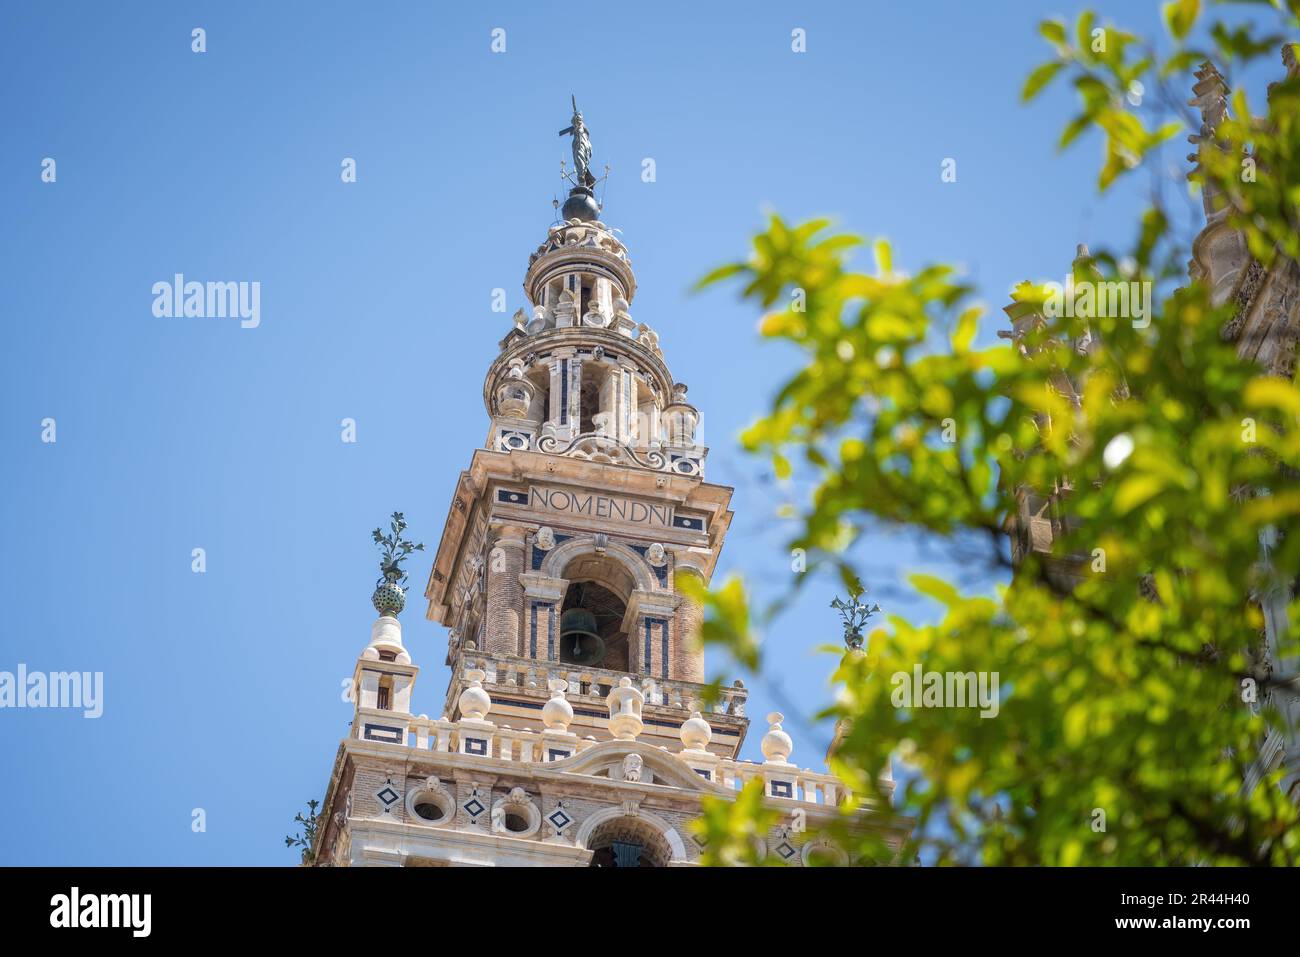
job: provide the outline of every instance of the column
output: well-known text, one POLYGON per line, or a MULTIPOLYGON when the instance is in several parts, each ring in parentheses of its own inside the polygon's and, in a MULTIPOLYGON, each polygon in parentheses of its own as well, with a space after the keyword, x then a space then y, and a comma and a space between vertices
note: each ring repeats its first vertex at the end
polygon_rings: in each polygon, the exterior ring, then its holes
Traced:
POLYGON ((521 623, 524 601, 524 588, 520 581, 524 568, 525 534, 523 529, 515 526, 504 526, 496 530, 496 541, 489 554, 486 578, 486 620, 485 651, 494 655, 522 655, 521 623))
MULTIPOLYGON (((701 605, 682 592, 679 586, 678 590, 681 600, 674 622, 675 640, 673 644, 672 676, 681 680, 691 682, 704 682, 703 650, 700 640, 700 632, 703 621, 703 609, 701 605)), ((678 553, 674 573, 675 584, 685 576, 689 576, 701 586, 706 586, 709 580, 702 569, 690 561, 691 556, 685 559, 678 553)))
POLYGON ((562 579, 556 579, 530 572, 520 576, 524 592, 524 619, 522 623, 522 656, 543 662, 559 660, 559 637, 560 613, 564 595, 568 582, 562 579))
POLYGON ((630 597, 622 628, 629 636, 629 671, 635 674, 661 679, 681 677, 673 661, 674 652, 671 637, 671 623, 681 601, 679 597, 670 593, 658 591, 635 590, 630 597))

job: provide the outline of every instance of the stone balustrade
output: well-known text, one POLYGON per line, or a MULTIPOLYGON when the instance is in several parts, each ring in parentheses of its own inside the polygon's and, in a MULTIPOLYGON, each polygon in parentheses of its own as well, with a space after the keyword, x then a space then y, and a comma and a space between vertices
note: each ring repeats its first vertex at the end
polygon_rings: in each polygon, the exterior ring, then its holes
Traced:
MULTIPOLYGON (((428 751, 462 755, 472 760, 534 764, 549 763, 548 747, 554 747, 554 739, 548 739, 545 732, 538 732, 473 720, 454 722, 449 720, 403 715, 402 720, 407 726, 404 746, 397 742, 383 742, 389 746, 398 745, 417 751, 428 751), (485 742, 482 754, 470 748, 473 742, 485 742)), ((780 779, 793 784, 789 795, 776 793, 767 787, 768 795, 804 804, 836 806, 849 796, 842 782, 832 775, 786 765, 776 772, 780 779)), ((721 758, 713 762, 716 768, 715 783, 731 790, 740 790, 751 780, 771 782, 775 769, 769 764, 721 758)), ((598 743, 594 738, 579 738, 571 743, 575 756, 598 743)), ((365 709, 369 716, 392 719, 392 713, 365 709)), ((691 753, 675 752, 689 768, 691 753)))
MULTIPOLYGON (((485 672, 484 687, 505 686, 544 693, 554 679, 567 682, 570 700, 587 699, 603 703, 608 694, 628 673, 562 663, 490 654, 469 650, 459 653, 452 672, 463 675, 468 668, 476 668, 485 672)), ((744 687, 721 688, 715 701, 705 707, 699 700, 704 687, 697 683, 630 675, 646 696, 646 706, 690 711, 697 707, 706 713, 745 717, 745 705, 748 693, 744 687)), ((449 705, 461 691, 454 680, 448 694, 449 705)))

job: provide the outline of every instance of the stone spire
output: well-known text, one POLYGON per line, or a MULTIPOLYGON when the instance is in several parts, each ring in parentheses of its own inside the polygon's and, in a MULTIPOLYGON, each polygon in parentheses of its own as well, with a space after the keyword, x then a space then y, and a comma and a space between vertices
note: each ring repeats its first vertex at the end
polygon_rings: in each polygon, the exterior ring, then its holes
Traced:
MULTIPOLYGON (((1205 60, 1195 72, 1198 81, 1193 87, 1193 98, 1188 101, 1188 105, 1196 107, 1200 113, 1202 122, 1199 131, 1188 136, 1188 142, 1194 145, 1197 151, 1187 155, 1188 161, 1194 164, 1193 172, 1199 169, 1201 144, 1212 144, 1218 127, 1227 116, 1227 84, 1221 73, 1212 62, 1205 60)), ((1203 205, 1206 216, 1211 217, 1216 213, 1213 192, 1208 185, 1203 191, 1203 205)))

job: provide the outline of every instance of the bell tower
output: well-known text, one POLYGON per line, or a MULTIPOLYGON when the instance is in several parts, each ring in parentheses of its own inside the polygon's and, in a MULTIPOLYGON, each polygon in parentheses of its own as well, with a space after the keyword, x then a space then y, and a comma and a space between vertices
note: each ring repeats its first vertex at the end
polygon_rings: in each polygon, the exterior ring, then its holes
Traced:
POLYGON ((742 788, 758 789, 778 822, 752 840, 754 854, 790 865, 851 858, 832 838, 836 829, 878 830, 896 851, 906 829, 882 827, 834 775, 798 767, 780 714, 769 714, 760 763, 738 758, 748 725, 742 683, 709 694, 699 639, 702 614, 685 583, 710 581, 731 520, 731 489, 705 481, 706 450, 698 439, 699 414, 671 375, 655 331, 631 318, 636 282, 626 247, 601 220, 588 131, 575 103, 572 125, 574 173, 561 216, 529 258, 520 308, 484 378, 487 436, 456 483, 425 590, 428 618, 448 628, 446 659, 452 674, 440 710, 412 712, 418 646, 407 651, 398 619, 405 602, 403 561, 424 546, 405 540, 403 515, 394 512, 390 534, 375 530, 382 577, 371 599, 378 615, 351 679, 352 726, 336 752, 318 829, 303 860, 319 866, 690 866, 701 862, 710 839, 696 827, 705 798, 731 799, 742 788))
MULTIPOLYGON (((527 304, 517 311, 485 378, 483 399, 490 425, 486 439, 458 481, 426 590, 428 618, 451 629, 446 660, 454 674, 445 700, 452 719, 469 671, 481 671, 493 692, 491 717, 540 731, 542 709, 555 683, 563 681, 575 711, 573 731, 603 737, 607 732, 606 697, 625 676, 645 695, 646 736, 676 743, 681 726, 705 697, 700 608, 680 587, 687 578, 709 582, 730 522, 731 489, 704 481, 706 450, 697 440, 699 413, 687 400, 687 386, 672 379, 656 332, 630 314, 637 286, 627 248, 601 220, 593 188, 597 183, 584 165, 576 174, 560 220, 530 256, 522 285, 527 304)), ((734 757, 745 735, 744 690, 738 683, 712 705, 713 752, 734 757)), ((575 106, 574 124, 565 133, 587 135, 575 106)), ((574 141, 575 164, 590 153, 574 141)))

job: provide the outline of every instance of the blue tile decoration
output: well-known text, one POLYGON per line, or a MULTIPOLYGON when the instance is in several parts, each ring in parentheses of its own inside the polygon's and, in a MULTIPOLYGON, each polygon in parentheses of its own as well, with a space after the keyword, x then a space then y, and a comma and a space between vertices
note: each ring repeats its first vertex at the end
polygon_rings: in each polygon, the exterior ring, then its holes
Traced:
POLYGON ((498 489, 497 496, 497 502, 504 504, 528 505, 528 494, 524 492, 502 489, 498 489))
POLYGON ((771 781, 771 795, 775 797, 789 798, 793 798, 793 783, 788 781, 771 781))
MULTIPOLYGON (((669 677, 669 654, 668 623, 665 619, 658 622, 660 627, 661 637, 661 649, 662 677, 666 679, 669 677)), ((666 690, 665 693, 665 703, 666 701, 666 690)))
POLYGON ((698 774, 706 780, 712 781, 712 772, 707 769, 699 769, 695 769, 697 774, 698 774))
POLYGON ((498 439, 498 451, 528 450, 531 446, 531 437, 528 433, 515 430, 501 430, 498 439))
POLYGON ((464 740, 464 753, 473 755, 486 756, 488 747, 488 739, 467 737, 464 740))
POLYGON ((404 733, 402 728, 372 724, 366 723, 362 734, 365 739, 379 741, 385 743, 403 743, 404 733))
POLYGON ((561 809, 558 809, 546 818, 556 829, 557 831, 561 831, 572 822, 572 818, 561 809))
POLYGON ((796 849, 787 842, 784 841, 775 849, 777 854, 785 860, 790 860, 797 853, 796 849))
POLYGON ((571 756, 571 751, 559 749, 549 749, 548 756, 550 761, 554 761, 566 759, 571 756))
POLYGON ((391 785, 387 785, 383 788, 375 795, 385 807, 389 808, 400 800, 400 796, 391 785))
POLYGON ((472 819, 478 817, 486 808, 476 797, 472 797, 462 807, 472 819))
POLYGON ((561 425, 568 424, 569 368, 569 363, 568 359, 561 359, 561 369, 560 376, 561 384, 560 417, 559 421, 561 425))
POLYGON ((700 531, 704 531, 704 519, 678 515, 674 515, 673 524, 674 527, 700 531))

